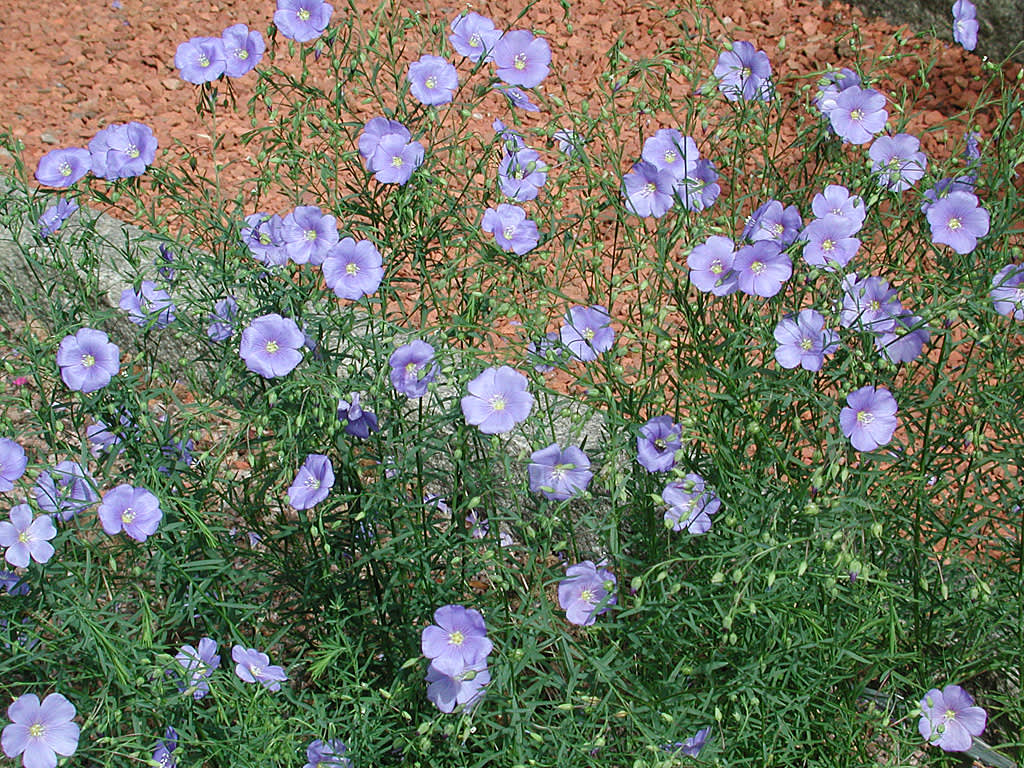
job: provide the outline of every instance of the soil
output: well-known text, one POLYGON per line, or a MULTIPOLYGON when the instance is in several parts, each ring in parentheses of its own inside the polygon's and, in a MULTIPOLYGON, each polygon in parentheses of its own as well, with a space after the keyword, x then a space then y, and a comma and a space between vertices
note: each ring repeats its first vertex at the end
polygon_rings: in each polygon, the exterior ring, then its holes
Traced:
MULTIPOLYGON (((265 32, 273 17, 274 0, 220 0, 216 2, 173 2, 169 0, 82 0, 72 3, 29 3, 0 0, 0 126, 24 143, 26 164, 31 171, 42 154, 56 147, 84 146, 99 129, 114 122, 140 121, 152 127, 162 147, 208 141, 207 128, 195 110, 195 87, 181 80, 172 62, 178 44, 195 36, 218 35, 228 25, 241 23, 265 32)), ((747 39, 769 54, 776 75, 820 73, 831 66, 855 66, 892 51, 900 42, 939 62, 927 85, 913 82, 917 64, 906 60, 889 67, 893 87, 909 85, 921 114, 908 128, 926 129, 970 104, 980 87, 981 60, 951 42, 914 40, 911 31, 863 16, 859 10, 835 1, 826 7, 806 0, 712 0, 704 12, 712 17, 711 29, 722 40, 747 39)), ((423 6, 423 18, 444 25, 467 7, 493 17, 501 28, 529 27, 548 38, 553 52, 553 75, 568 83, 568 101, 583 100, 606 63, 605 53, 620 35, 624 53, 634 60, 652 55, 665 41, 679 38, 679 24, 653 3, 634 0, 574 0, 568 24, 560 0, 540 0, 524 11, 522 1, 495 0, 475 6, 453 3, 423 6)), ((378 0, 353 0, 349 9, 336 0, 333 23, 351 13, 369 17, 378 0)), ((250 127, 244 115, 226 115, 220 126, 234 138, 250 127)), ((250 95, 256 78, 250 76, 234 81, 240 106, 250 95)), ((230 138, 222 149, 228 156, 243 149, 230 138)), ((489 127, 494 115, 480 115, 481 126, 489 127)), ((979 117, 984 138, 986 118, 979 117)), ((532 119, 543 125, 543 115, 532 119)))

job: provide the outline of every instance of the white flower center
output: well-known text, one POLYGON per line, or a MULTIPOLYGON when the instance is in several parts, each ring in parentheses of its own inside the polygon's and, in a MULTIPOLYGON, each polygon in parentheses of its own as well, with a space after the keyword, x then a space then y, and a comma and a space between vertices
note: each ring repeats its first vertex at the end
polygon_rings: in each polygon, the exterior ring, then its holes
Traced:
POLYGON ((527 62, 527 57, 525 53, 520 52, 514 56, 514 67, 518 70, 525 70, 527 62))
POLYGON ((822 242, 821 246, 822 250, 829 252, 833 251, 835 248, 835 244, 833 240, 827 238, 822 242))
POLYGON ((235 57, 241 60, 247 60, 249 55, 248 51, 245 49, 237 48, 234 52, 235 57))
POLYGON ((800 348, 805 351, 809 351, 813 345, 812 339, 804 337, 806 338, 802 338, 799 344, 800 348))
POLYGON ((199 56, 198 62, 201 67, 204 68, 208 67, 211 63, 209 59, 206 54, 201 52, 199 56))
POLYGON ((512 226, 508 226, 503 229, 503 235, 505 239, 511 239, 515 232, 515 228, 512 226))
POLYGON ((81 365, 85 368, 89 368, 93 366, 96 362, 95 357, 91 354, 87 353, 83 353, 81 360, 81 365))
POLYGON ((461 646, 464 642, 465 638, 464 634, 460 631, 457 630, 450 633, 448 639, 450 645, 461 646))
POLYGON ((434 76, 429 76, 424 83, 425 87, 429 89, 434 89, 437 85, 437 78, 434 76))
POLYGON ((67 161, 61 161, 58 169, 61 175, 66 177, 72 175, 72 169, 70 165, 67 161))
POLYGON ((469 39, 469 46, 473 48, 477 48, 482 46, 482 40, 479 34, 472 34, 469 39))
POLYGON ((131 507, 127 507, 122 511, 121 515, 121 519, 122 523, 126 525, 131 523, 134 519, 136 515, 134 511, 131 507))
POLYGON ((302 8, 297 11, 297 15, 300 21, 306 22, 310 19, 311 15, 309 9, 302 8))
POLYGON ((671 164, 677 160, 678 156, 676 152, 672 150, 667 150, 664 154, 664 162, 671 164))
POLYGON ((753 261, 750 268, 754 274, 759 274, 765 270, 766 266, 763 262, 759 261, 753 261))
POLYGON ((129 144, 126 149, 125 152, 130 158, 134 159, 139 157, 140 153, 137 147, 133 144, 129 144))
POLYGON ((354 276, 358 274, 360 270, 358 264, 353 262, 346 264, 345 271, 347 275, 354 276))
POLYGON ((41 723, 33 723, 28 729, 30 738, 40 740, 43 738, 46 730, 45 726, 41 723))
POLYGON ((858 411, 857 416, 857 421, 861 424, 866 426, 872 423, 875 418, 873 414, 867 411, 858 411))
POLYGON ((401 156, 396 155, 392 157, 391 162, 391 166, 397 168, 402 166, 404 162, 401 156))
POLYGON ((267 353, 272 354, 276 353, 280 347, 276 340, 271 340, 267 342, 265 349, 267 353))
POLYGON ((858 109, 853 109, 850 113, 850 120, 858 122, 863 118, 863 113, 858 109))
POLYGON ((507 403, 503 394, 495 394, 490 397, 489 403, 492 411, 497 412, 505 410, 507 403))
POLYGON ((305 231, 304 236, 307 241, 313 241, 317 239, 317 233, 315 229, 310 229, 305 231))
POLYGON ((960 219, 956 217, 952 217, 949 221, 948 226, 950 230, 957 230, 963 227, 962 223, 960 219))

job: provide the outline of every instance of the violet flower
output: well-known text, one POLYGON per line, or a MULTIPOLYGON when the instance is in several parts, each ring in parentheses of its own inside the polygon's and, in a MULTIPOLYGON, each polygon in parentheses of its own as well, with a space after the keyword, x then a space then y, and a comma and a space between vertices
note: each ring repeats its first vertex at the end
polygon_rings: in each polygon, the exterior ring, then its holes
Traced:
POLYGON ((91 169, 91 153, 86 149, 75 147, 51 150, 39 160, 35 174, 36 181, 45 186, 64 188, 69 187, 89 173, 91 169))
POLYGON ((48 207, 40 217, 38 221, 40 237, 46 238, 54 234, 71 215, 80 208, 76 201, 61 197, 54 206, 48 207))
POLYGON ((48 514, 34 518, 30 505, 22 503, 12 507, 9 512, 10 521, 0 521, 0 547, 6 547, 5 560, 13 566, 23 568, 28 567, 31 559, 41 564, 48 562, 56 551, 49 542, 58 534, 52 519, 48 514))
POLYGON ((876 335, 874 343, 880 354, 894 364, 910 362, 920 356, 924 347, 930 340, 930 332, 927 326, 920 317, 912 315, 909 311, 903 310, 895 316, 895 323, 892 329, 876 335))
POLYGON ((526 148, 511 152, 506 152, 499 165, 498 174, 502 193, 518 202, 525 202, 536 198, 540 188, 545 184, 547 167, 540 159, 539 153, 531 149, 526 148))
POLYGON ((89 143, 91 169, 93 174, 111 181, 118 179, 142 175, 146 169, 154 160, 158 143, 151 129, 146 125, 136 122, 132 122, 125 124, 116 124, 108 126, 97 133, 89 143))
POLYGON ((88 508, 100 498, 95 488, 95 482, 90 473, 75 461, 62 461, 49 470, 40 474, 34 489, 34 495, 39 509, 49 513, 65 522, 88 508))
POLYGON ((176 308, 170 296, 166 290, 159 288, 155 282, 150 280, 143 280, 137 293, 130 287, 124 289, 121 294, 119 305, 121 309, 129 313, 129 321, 141 327, 151 325, 158 329, 165 328, 174 321, 176 308))
POLYGON ((859 451, 870 451, 889 443, 898 425, 896 414, 898 409, 896 401, 888 390, 867 385, 852 392, 847 396, 847 406, 842 409, 840 415, 840 424, 844 435, 849 438, 854 448, 859 451))
POLYGON ((283 667, 276 665, 270 665, 268 655, 253 648, 246 649, 241 644, 235 644, 232 650, 232 660, 236 662, 235 673, 244 683, 259 683, 272 692, 280 691, 282 682, 288 679, 283 667))
POLYGON ((645 140, 641 155, 643 160, 655 166, 658 171, 669 173, 677 183, 696 170, 696 164, 700 154, 693 138, 689 136, 683 137, 677 129, 661 129, 645 140))
POLYGON ((536 223, 527 217, 525 211, 519 207, 511 204, 501 203, 495 208, 489 208, 485 211, 481 223, 482 230, 493 235, 498 246, 505 251, 523 255, 536 247, 539 241, 539 233, 536 223))
POLYGON ((174 66, 180 70, 180 76, 183 80, 195 84, 201 84, 215 80, 224 74, 227 62, 223 39, 218 38, 202 37, 194 37, 178 46, 174 59, 174 66))
POLYGON ((669 211, 674 202, 675 180, 671 173, 660 170, 650 162, 642 161, 635 164, 630 172, 624 175, 622 194, 625 200, 626 209, 637 216, 659 218, 669 211))
POLYGON ((234 334, 238 311, 238 303, 232 295, 219 300, 215 304, 214 310, 209 316, 210 324, 207 329, 207 335, 212 341, 220 342, 228 340, 234 334))
POLYGON ((195 700, 202 699, 209 693, 210 689, 208 680, 219 666, 221 661, 218 651, 218 644, 209 637, 202 637, 199 642, 197 648, 189 644, 182 646, 175 658, 182 669, 185 678, 178 682, 178 690, 183 693, 192 695, 195 700))
POLYGON ((250 31, 246 24, 235 24, 225 29, 222 34, 222 41, 226 57, 225 73, 228 77, 239 78, 251 71, 259 64, 265 51, 265 43, 261 34, 255 30, 250 31))
POLYGON ((593 625, 597 616, 605 613, 618 602, 615 593, 617 580, 612 572, 603 568, 598 568, 590 559, 567 567, 565 578, 558 585, 558 597, 561 608, 566 611, 566 617, 569 622, 581 626, 593 625))
POLYGON ((885 106, 885 96, 874 89, 863 89, 856 85, 845 89, 837 96, 835 105, 828 114, 831 126, 843 140, 856 144, 863 144, 871 141, 872 137, 883 130, 888 116, 885 106))
POLYGON ((540 112, 540 107, 532 102, 527 92, 516 86, 512 86, 496 84, 493 89, 503 94, 507 99, 512 107, 528 112, 540 112))
POLYGON ((988 211, 981 206, 976 196, 966 192, 951 192, 948 196, 929 206, 926 214, 931 230, 931 241, 936 244, 942 243, 948 245, 959 254, 971 253, 975 248, 978 239, 988 234, 990 225, 990 217, 988 211))
POLYGON ((407 75, 412 95, 422 104, 430 106, 437 106, 450 103, 458 84, 458 77, 454 66, 444 58, 426 54, 417 61, 410 64, 407 75))
POLYGON ((249 370, 266 378, 272 378, 286 375, 294 369, 302 359, 301 349, 305 339, 296 322, 290 318, 285 318, 275 312, 254 319, 242 333, 239 353, 249 370))
POLYGON ((306 458, 288 491, 289 502, 292 507, 298 510, 309 509, 326 499, 335 481, 335 477, 329 457, 319 454, 310 454, 306 458))
POLYGON ((555 442, 545 448, 533 451, 531 455, 531 462, 528 466, 529 484, 531 492, 539 492, 549 500, 561 501, 569 499, 585 491, 593 477, 589 459, 582 450, 574 446, 570 446, 563 449, 555 442))
POLYGON ((705 534, 712 526, 711 516, 717 513, 721 506, 721 501, 715 493, 706 487, 706 482, 699 474, 689 473, 683 479, 669 483, 662 492, 662 500, 669 506, 664 515, 665 526, 676 532, 686 530, 693 535, 705 534))
POLYGON ((2 730, 2 748, 5 755, 10 758, 21 756, 24 768, 52 768, 57 765, 58 755, 66 757, 74 754, 78 746, 80 733, 79 726, 73 721, 76 714, 75 706, 60 693, 48 694, 41 703, 36 694, 28 693, 20 696, 11 703, 6 712, 11 722, 2 730))
POLYGON ((1005 266, 996 273, 993 278, 989 295, 992 300, 997 313, 1019 320, 1024 320, 1024 265, 1011 264, 1005 266))
POLYGON ((307 762, 303 768, 351 768, 351 761, 343 755, 348 751, 346 745, 339 739, 320 740, 316 739, 309 744, 306 751, 307 762))
POLYGON ((254 258, 262 263, 280 266, 289 262, 282 231, 283 221, 278 214, 256 213, 245 217, 245 224, 241 230, 241 238, 254 258))
POLYGON ((165 732, 164 738, 159 740, 153 752, 152 759, 155 768, 177 768, 177 761, 173 754, 177 747, 178 743, 178 735, 174 727, 168 726, 165 732))
POLYGON ((318 206, 299 206, 284 218, 281 227, 281 235, 284 245, 284 249, 290 259, 297 264, 306 264, 321 265, 328 252, 340 241, 335 217, 322 211, 318 206))
POLYGON ((437 659, 430 662, 425 679, 427 683, 427 697, 442 713, 452 713, 459 705, 469 712, 482 698, 485 686, 492 680, 485 661, 465 666, 449 659, 437 659))
POLYGON ((825 317, 814 309, 802 309, 796 319, 788 317, 780 321, 773 332, 777 345, 774 355, 777 362, 783 367, 789 369, 799 367, 815 372, 821 369, 825 355, 834 353, 838 347, 838 334, 830 329, 825 329, 825 317))
POLYGON ((286 37, 301 42, 309 42, 321 36, 326 29, 333 11, 333 6, 323 0, 278 0, 273 20, 279 31, 286 37))
POLYGON ((932 745, 941 747, 944 751, 964 752, 972 746, 974 736, 979 736, 984 730, 987 722, 987 714, 983 708, 974 705, 974 700, 962 687, 955 685, 947 685, 940 691, 934 688, 928 691, 920 703, 922 713, 918 726, 920 735, 932 745))
POLYGON ((663 415, 649 419, 641 428, 636 441, 638 462, 650 473, 661 473, 670 471, 675 465, 675 454, 682 446, 682 426, 674 422, 670 416, 663 415))
POLYGON ((745 293, 766 298, 774 297, 781 290, 782 284, 792 276, 792 263, 788 254, 780 250, 778 244, 769 240, 763 240, 741 248, 736 254, 733 262, 738 288, 745 293))
POLYGON ((887 281, 872 275, 860 280, 855 272, 845 276, 842 282, 844 293, 840 315, 840 325, 845 328, 850 328, 878 333, 884 333, 894 329, 897 316, 901 314, 903 309, 897 297, 895 289, 891 289, 887 281))
POLYGON ((901 192, 911 187, 924 175, 927 161, 925 154, 919 151, 920 142, 915 136, 900 133, 893 136, 880 136, 874 141, 869 149, 869 155, 872 161, 872 172, 878 174, 877 179, 880 186, 895 192, 901 192))
POLYGON ((367 163, 368 167, 374 169, 374 178, 381 184, 393 183, 403 185, 409 181, 413 172, 422 164, 424 156, 424 147, 417 141, 405 141, 400 133, 390 133, 381 137, 367 163))
POLYGON ((502 434, 510 431, 514 426, 527 418, 534 404, 534 398, 527 390, 527 378, 508 366, 488 368, 467 384, 468 395, 461 397, 461 409, 468 424, 477 426, 484 434, 502 434))
POLYGON ((389 378, 396 391, 410 398, 419 398, 426 394, 428 385, 436 379, 439 367, 434 358, 434 350, 431 345, 421 340, 415 340, 398 348, 389 358, 390 373, 389 378))
POLYGON ((486 637, 487 631, 483 617, 478 611, 459 605, 446 605, 435 610, 433 617, 435 623, 425 628, 421 634, 421 649, 424 656, 433 661, 450 661, 459 666, 464 667, 483 662, 493 649, 493 643, 486 637))
POLYGON ((803 249, 803 258, 807 264, 829 271, 835 271, 846 266, 856 254, 861 244, 860 240, 850 235, 850 221, 842 217, 829 214, 822 218, 816 219, 805 227, 798 239, 807 241, 803 249))
POLYGON ((718 296, 728 295, 736 291, 738 287, 737 278, 733 268, 735 254, 733 242, 728 237, 712 235, 707 238, 705 242, 693 248, 687 258, 690 282, 700 290, 718 296))
POLYGON ((979 25, 976 16, 976 6, 969 0, 956 0, 952 6, 953 20, 953 33, 954 41, 960 44, 966 51, 973 51, 977 44, 977 36, 979 25))
POLYGON ((345 421, 344 431, 348 434, 364 439, 368 438, 371 432, 379 431, 378 419, 374 413, 363 408, 360 402, 360 397, 359 393, 352 393, 347 401, 343 399, 339 400, 337 411, 337 417, 339 421, 345 421))
POLYGON ((400 137, 403 143, 411 141, 411 133, 402 123, 382 117, 376 117, 368 121, 365 125, 358 140, 358 151, 366 163, 367 170, 372 173, 378 170, 371 162, 378 145, 385 136, 396 135, 400 137))
POLYGON ((448 38, 455 50, 460 54, 475 62, 491 60, 491 52, 502 35, 502 31, 495 28, 493 21, 475 12, 462 13, 450 23, 452 33, 448 38))
POLYGON ((861 228, 865 219, 866 212, 863 200, 858 196, 852 195, 847 188, 840 185, 828 185, 822 193, 816 194, 812 201, 812 211, 817 218, 822 219, 830 215, 844 220, 848 226, 848 237, 856 234, 861 228))
POLYGON ((764 101, 770 101, 774 92, 770 78, 772 70, 768 56, 764 51, 756 50, 751 43, 744 41, 731 42, 730 48, 720 54, 713 73, 719 82, 718 88, 729 101, 760 99, 764 101))
POLYGON ((27 464, 27 458, 23 447, 14 440, 7 438, 0 438, 0 492, 6 492, 12 490, 16 481, 24 474, 27 464))
POLYGON ((65 336, 58 349, 56 359, 63 380, 69 389, 86 393, 91 393, 106 386, 119 371, 119 349, 117 345, 110 342, 106 333, 90 328, 81 328, 73 335, 65 336))
POLYGON ((97 512, 104 531, 109 535, 115 535, 122 532, 138 542, 142 542, 155 533, 163 517, 157 497, 147 489, 134 487, 128 484, 122 484, 104 494, 97 512))
POLYGON ((496 74, 501 80, 510 85, 532 88, 540 84, 548 74, 551 55, 549 44, 545 39, 536 37, 527 30, 513 30, 504 33, 493 46, 492 56, 496 69, 496 74))
POLYGON ((590 307, 572 306, 564 317, 560 333, 561 342, 575 359, 584 362, 592 361, 612 348, 615 336, 614 330, 611 326, 611 319, 606 309, 598 304, 590 307))

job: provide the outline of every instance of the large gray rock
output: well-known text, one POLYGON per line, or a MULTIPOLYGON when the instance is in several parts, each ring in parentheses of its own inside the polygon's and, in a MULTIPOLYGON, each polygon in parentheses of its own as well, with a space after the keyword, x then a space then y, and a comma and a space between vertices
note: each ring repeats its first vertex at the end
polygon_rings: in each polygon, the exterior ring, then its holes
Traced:
MULTIPOLYGON (((975 0, 979 24, 978 43, 975 53, 1000 63, 1012 54, 1015 61, 1024 63, 1024 0, 975 0)), ((948 40, 952 40, 952 10, 953 0, 852 0, 853 4, 869 15, 882 17, 895 24, 905 24, 918 31, 927 32, 934 30, 936 34, 948 40)))

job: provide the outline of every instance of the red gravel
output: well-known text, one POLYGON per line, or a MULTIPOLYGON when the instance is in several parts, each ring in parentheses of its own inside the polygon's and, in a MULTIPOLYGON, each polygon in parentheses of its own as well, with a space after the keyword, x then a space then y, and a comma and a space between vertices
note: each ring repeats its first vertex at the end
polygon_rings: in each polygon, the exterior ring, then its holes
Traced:
MULTIPOLYGON (((243 23, 265 32, 274 12, 274 0, 227 0, 185 3, 168 0, 85 0, 75 3, 29 3, 0 0, 0 101, 5 107, 0 123, 25 144, 26 162, 32 169, 42 153, 59 146, 84 146, 97 130, 110 123, 136 120, 152 126, 163 148, 180 141, 194 147, 207 130, 195 112, 195 88, 180 79, 172 63, 177 45, 193 36, 218 35, 228 24, 243 23)), ((897 34, 909 40, 910 33, 879 20, 869 20, 852 7, 833 1, 827 9, 807 0, 713 0, 711 30, 721 39, 748 39, 769 53, 775 73, 811 75, 833 65, 854 66, 858 60, 867 62, 895 48, 897 34)), ((540 0, 519 20, 520 3, 496 0, 477 8, 505 28, 528 26, 547 37, 553 50, 553 75, 567 84, 570 103, 587 97, 606 62, 605 52, 621 33, 624 53, 634 60, 654 54, 658 46, 683 35, 678 22, 652 4, 625 0, 587 0, 573 3, 569 24, 558 0, 540 0)), ((979 59, 948 42, 907 43, 940 62, 927 87, 912 78, 916 64, 903 61, 892 72, 894 84, 907 84, 923 114, 909 125, 911 130, 931 126, 967 105, 981 85, 979 59)), ((445 24, 464 8, 453 4, 423 11, 424 19, 445 24)), ((244 117, 227 117, 222 127, 236 135, 249 127, 244 117)), ((241 105, 251 93, 253 76, 234 81, 241 105)), ((365 0, 353 0, 353 7, 366 18, 375 6, 365 0)), ((335 0, 335 25, 348 10, 335 0)), ((420 52, 409 49, 406 54, 411 62, 420 52)), ((229 141, 226 148, 228 156, 238 145, 229 141)))

